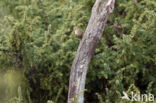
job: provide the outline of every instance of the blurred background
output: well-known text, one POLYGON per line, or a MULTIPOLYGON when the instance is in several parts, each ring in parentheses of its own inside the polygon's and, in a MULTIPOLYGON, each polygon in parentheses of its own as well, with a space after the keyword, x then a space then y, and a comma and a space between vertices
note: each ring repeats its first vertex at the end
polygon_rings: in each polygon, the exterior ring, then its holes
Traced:
MULTIPOLYGON (((74 28, 81 28, 84 32, 91 14, 91 9, 95 1, 96 0, 0 0, 0 103, 48 103, 63 103, 67 102, 68 86, 70 69, 78 46, 81 39, 74 35, 74 28)), ((139 102, 133 102, 121 99, 123 90, 127 93, 133 92, 141 94, 146 94, 151 93, 156 96, 156 21, 156 0, 116 0, 115 8, 114 12, 110 15, 101 40, 96 49, 93 59, 90 64, 87 77, 85 97, 85 103, 141 103, 139 102)), ((151 103, 156 103, 156 101, 152 101, 151 103)))

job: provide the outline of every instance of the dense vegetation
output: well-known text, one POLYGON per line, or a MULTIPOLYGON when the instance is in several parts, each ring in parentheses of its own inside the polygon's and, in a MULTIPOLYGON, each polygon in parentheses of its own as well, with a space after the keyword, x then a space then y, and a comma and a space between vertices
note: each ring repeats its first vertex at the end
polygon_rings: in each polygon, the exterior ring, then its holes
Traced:
MULTIPOLYGON (((70 68, 79 43, 80 39, 75 37, 73 31, 74 26, 85 30, 90 16, 92 6, 96 0, 1 0, 0 3, 0 65, 1 75, 4 79, 0 80, 0 92, 3 91, 3 95, 0 94, 0 103, 46 103, 49 99, 55 103, 64 103, 67 101, 68 83, 70 68), (6 81, 8 83, 2 83, 6 81), (18 71, 16 74, 15 70, 18 71)), ((156 21, 156 4, 155 0, 116 0, 116 6, 115 10, 109 19, 100 42, 95 52, 93 60, 92 60, 88 71, 85 98, 85 103, 132 103, 121 99, 122 93, 124 91, 128 93, 132 91, 139 93, 153 93, 156 97, 156 21)))

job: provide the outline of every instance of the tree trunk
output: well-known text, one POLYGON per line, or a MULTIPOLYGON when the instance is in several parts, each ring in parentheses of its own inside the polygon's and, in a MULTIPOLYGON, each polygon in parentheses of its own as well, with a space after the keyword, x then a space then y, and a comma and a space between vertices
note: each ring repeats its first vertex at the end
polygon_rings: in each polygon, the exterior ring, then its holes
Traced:
POLYGON ((115 0, 96 0, 96 1, 92 9, 92 13, 87 27, 83 37, 78 48, 77 53, 73 62, 71 69, 69 85, 68 99, 68 103, 83 103, 84 101, 84 95, 85 83, 88 66, 93 55, 97 44, 99 41, 102 35, 107 19, 109 15, 113 10, 114 8, 115 0))

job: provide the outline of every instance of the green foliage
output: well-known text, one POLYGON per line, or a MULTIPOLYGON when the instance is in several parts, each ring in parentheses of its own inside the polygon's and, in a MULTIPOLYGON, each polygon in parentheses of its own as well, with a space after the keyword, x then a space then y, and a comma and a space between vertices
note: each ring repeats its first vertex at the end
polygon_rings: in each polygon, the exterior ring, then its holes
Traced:
POLYGON ((32 103, 28 101, 27 102, 27 97, 30 95, 26 95, 26 92, 29 92, 29 87, 26 79, 22 72, 18 71, 16 71, 12 68, 8 68, 13 70, 7 70, 6 72, 2 71, 1 70, 0 78, 1 76, 0 83, 0 103, 32 103))
MULTIPOLYGON (((13 67, 17 69, 23 69, 32 90, 29 95, 28 91, 22 98, 27 96, 27 101, 35 103, 52 103, 50 102, 59 103, 65 103, 67 100, 68 83, 70 68, 80 40, 74 36, 73 29, 75 27, 79 27, 85 30, 90 16, 92 6, 95 0, 10 0, 0 0, 0 11, 4 11, 0 16, 0 68, 3 69, 13 67)), ((127 103, 132 103, 128 101, 121 100, 122 92, 125 91, 138 91, 141 93, 152 93, 156 96, 156 73, 155 69, 156 65, 156 35, 155 37, 156 29, 156 4, 155 0, 116 0, 116 7, 113 14, 109 18, 107 25, 104 31, 104 35, 96 50, 93 60, 91 62, 87 79, 85 101, 85 103, 127 103), (136 88, 131 90, 132 85, 136 88)), ((19 88, 19 94, 23 87, 19 88)), ((17 96, 19 101, 21 99, 17 96)), ((14 102, 18 103, 22 102, 14 102)))

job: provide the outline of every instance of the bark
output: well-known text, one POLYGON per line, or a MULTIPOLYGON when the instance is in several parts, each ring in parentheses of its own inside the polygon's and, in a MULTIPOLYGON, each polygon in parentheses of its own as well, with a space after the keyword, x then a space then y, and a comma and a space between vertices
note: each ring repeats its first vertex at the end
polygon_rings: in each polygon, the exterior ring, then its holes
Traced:
POLYGON ((96 1, 92 9, 92 13, 87 27, 83 37, 78 48, 77 53, 73 62, 71 69, 69 85, 68 99, 68 103, 83 103, 84 101, 84 96, 86 76, 88 68, 88 66, 93 55, 97 44, 99 41, 103 33, 104 27, 106 23, 107 19, 109 15, 113 10, 114 8, 115 0, 96 0, 96 1))

